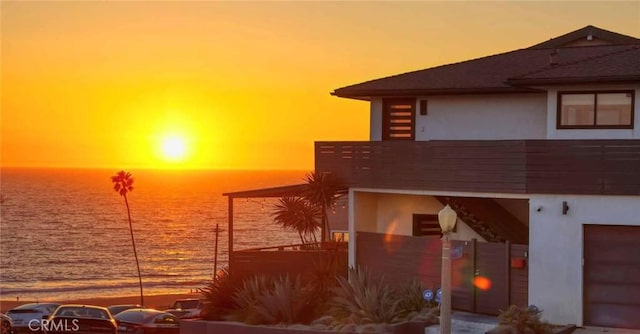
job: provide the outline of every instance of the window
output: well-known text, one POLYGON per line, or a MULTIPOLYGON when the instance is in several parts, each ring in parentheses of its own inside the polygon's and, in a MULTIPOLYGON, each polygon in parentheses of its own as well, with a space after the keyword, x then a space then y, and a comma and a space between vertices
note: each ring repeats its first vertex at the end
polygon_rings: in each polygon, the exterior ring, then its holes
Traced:
MULTIPOLYGON (((439 223, 437 214, 413 214, 413 236, 442 236, 442 231, 439 223)), ((456 230, 455 226, 453 232, 455 232, 456 230)))
POLYGON ((348 242, 349 240, 349 234, 350 233, 341 231, 339 232, 332 232, 332 240, 338 242, 348 242))
POLYGON ((405 98, 403 99, 385 99, 383 102, 383 140, 414 140, 415 113, 415 99, 409 98, 405 98))
POLYGON ((558 92, 558 118, 557 127, 561 129, 609 128, 611 129, 620 128, 633 128, 633 124, 634 112, 633 108, 634 102, 634 91, 604 91, 600 92, 558 92))

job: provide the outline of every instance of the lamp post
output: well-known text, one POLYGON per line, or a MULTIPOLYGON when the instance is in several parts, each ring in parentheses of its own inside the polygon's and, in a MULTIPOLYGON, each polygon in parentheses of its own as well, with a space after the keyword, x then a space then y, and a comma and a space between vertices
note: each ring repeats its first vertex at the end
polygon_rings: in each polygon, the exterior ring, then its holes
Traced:
POLYGON ((447 204, 438 214, 438 220, 443 234, 442 241, 442 257, 441 280, 441 288, 442 294, 440 308, 440 334, 451 334, 451 248, 449 236, 455 226, 457 219, 457 213, 447 204))

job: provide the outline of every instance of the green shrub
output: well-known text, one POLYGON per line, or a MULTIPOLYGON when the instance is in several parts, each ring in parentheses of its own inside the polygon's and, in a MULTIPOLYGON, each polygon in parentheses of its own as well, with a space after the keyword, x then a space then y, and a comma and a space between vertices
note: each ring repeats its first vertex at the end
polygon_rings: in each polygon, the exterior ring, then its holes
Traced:
POLYGON ((552 332, 552 328, 550 324, 541 319, 541 310, 534 306, 524 307, 520 308, 512 304, 506 311, 502 311, 498 317, 500 325, 508 326, 515 330, 518 333, 524 333, 547 334, 552 332))
POLYGON ((400 301, 395 297, 393 289, 385 283, 383 278, 375 278, 368 272, 351 268, 349 270, 349 279, 338 277, 340 287, 335 289, 335 295, 331 301, 330 306, 330 311, 338 321, 347 322, 352 322, 356 324, 377 323, 389 323, 398 322, 399 316, 398 305, 400 301))

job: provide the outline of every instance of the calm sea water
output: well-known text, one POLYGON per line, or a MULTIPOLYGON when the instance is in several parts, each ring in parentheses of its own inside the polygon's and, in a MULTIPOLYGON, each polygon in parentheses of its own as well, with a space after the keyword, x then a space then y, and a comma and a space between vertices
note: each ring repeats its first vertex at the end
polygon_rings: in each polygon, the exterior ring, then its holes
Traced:
MULTIPOLYGON (((137 272, 133 255, 124 199, 113 191, 110 178, 117 170, 47 169, 19 169, 3 168, 1 172, 1 190, 5 201, 1 204, 0 227, 0 299, 57 299, 133 295, 138 293, 137 272)), ((219 234, 218 269, 227 264, 227 198, 222 196, 223 192, 299 183, 303 182, 304 171, 165 171, 133 170, 134 190, 128 195, 141 268, 145 294, 183 293, 202 286, 213 276, 215 236, 214 229, 217 223, 224 231, 219 234)), ((297 235, 275 225, 270 217, 274 199, 251 199, 234 201, 234 249, 297 243, 297 235)))

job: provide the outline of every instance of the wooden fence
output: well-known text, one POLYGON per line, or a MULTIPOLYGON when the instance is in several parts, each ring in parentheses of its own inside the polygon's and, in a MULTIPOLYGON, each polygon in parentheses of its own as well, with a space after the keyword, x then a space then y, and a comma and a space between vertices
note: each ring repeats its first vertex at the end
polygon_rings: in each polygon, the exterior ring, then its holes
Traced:
MULTIPOLYGON (((453 241, 452 284, 452 304, 454 309, 476 313, 497 314, 512 304, 519 306, 528 306, 528 271, 527 267, 528 247, 524 245, 518 245, 506 243, 489 243, 472 241, 453 241)), ((383 275, 390 284, 397 285, 414 278, 420 280, 425 288, 437 289, 440 285, 441 273, 441 240, 437 237, 416 237, 362 232, 358 232, 356 239, 356 264, 377 274, 383 275)))
POLYGON ((343 249, 332 249, 330 250, 276 250, 272 251, 264 250, 250 250, 236 251, 232 253, 230 261, 231 275, 236 279, 241 279, 259 274, 263 274, 269 276, 283 276, 288 275, 292 278, 298 276, 306 280, 311 278, 319 269, 326 268, 330 263, 334 263, 338 275, 347 277, 348 259, 347 251, 343 249))

